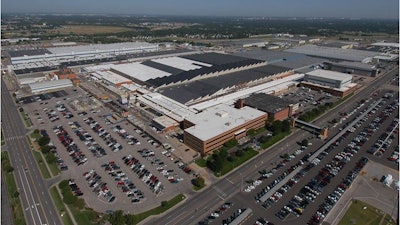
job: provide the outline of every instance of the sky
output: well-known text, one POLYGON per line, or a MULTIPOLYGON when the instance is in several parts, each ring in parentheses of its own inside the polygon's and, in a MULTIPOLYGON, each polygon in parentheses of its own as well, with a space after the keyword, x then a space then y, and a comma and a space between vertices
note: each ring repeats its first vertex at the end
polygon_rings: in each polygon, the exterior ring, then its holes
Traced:
POLYGON ((394 19, 399 18, 399 0, 1 0, 1 13, 52 13, 119 14, 152 15, 183 15, 206 16, 255 16, 278 17, 316 17, 361 18, 383 18, 394 19))

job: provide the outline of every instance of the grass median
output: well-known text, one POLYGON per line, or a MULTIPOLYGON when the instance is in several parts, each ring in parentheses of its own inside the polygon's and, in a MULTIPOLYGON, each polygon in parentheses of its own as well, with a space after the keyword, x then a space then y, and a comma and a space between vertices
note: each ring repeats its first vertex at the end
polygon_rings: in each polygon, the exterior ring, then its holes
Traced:
POLYGON ((45 163, 46 163, 43 158, 41 153, 35 150, 32 150, 34 156, 38 164, 40 170, 44 178, 47 179, 51 178, 51 175, 48 169, 47 168, 45 163))
MULTIPOLYGON (((19 199, 19 194, 13 174, 14 169, 13 168, 9 159, 8 153, 4 151, 5 152, 1 152, 1 161, 3 172, 4 177, 7 188, 8 196, 10 200, 11 209, 13 218, 15 225, 24 225, 26 224, 20 198, 19 199)), ((3 198, 6 196, 2 196, 3 198)))
POLYGON ((57 189, 57 187, 54 187, 50 188, 50 193, 54 202, 58 212, 61 216, 61 219, 63 223, 63 225, 73 225, 73 223, 69 214, 66 210, 65 206, 57 189))
POLYGON ((228 173, 235 168, 239 166, 250 159, 258 154, 259 152, 255 150, 251 149, 250 149, 246 151, 243 151, 243 155, 239 157, 239 156, 234 156, 232 162, 227 161, 229 160, 224 160, 224 162, 221 171, 215 172, 214 173, 215 176, 222 176, 228 173))

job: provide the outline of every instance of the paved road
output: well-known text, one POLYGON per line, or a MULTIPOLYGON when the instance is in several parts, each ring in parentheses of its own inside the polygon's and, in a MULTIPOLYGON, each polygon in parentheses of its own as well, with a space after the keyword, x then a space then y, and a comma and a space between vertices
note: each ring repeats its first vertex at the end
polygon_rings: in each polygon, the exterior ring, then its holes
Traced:
POLYGON ((17 108, 14 104, 14 101, 7 89, 7 88, 2 78, 1 84, 2 86, 1 94, 2 108, 1 106, 2 120, 2 129, 3 129, 7 147, 14 170, 14 175, 22 202, 22 206, 24 211, 27 224, 32 225, 41 225, 45 224, 50 225, 55 225, 62 224, 56 211, 48 191, 48 187, 42 177, 30 148, 30 147, 25 135, 27 131, 19 114, 17 108))
MULTIPOLYGON (((246 202, 253 210, 255 215, 265 216, 269 215, 271 217, 299 190, 292 190, 283 196, 287 197, 278 203, 282 204, 278 206, 273 206, 273 210, 269 210, 268 214, 259 206, 255 206, 254 196, 240 193, 241 185, 244 180, 252 179, 257 175, 257 171, 271 165, 279 155, 288 152, 293 152, 298 146, 296 142, 301 140, 308 135, 303 131, 297 131, 284 141, 277 144, 274 147, 254 158, 243 166, 237 169, 202 192, 189 199, 179 206, 167 213, 159 217, 150 219, 145 222, 147 224, 163 224, 167 225, 176 224, 195 224, 206 216, 205 215, 213 210, 225 201, 237 200, 240 202, 246 202), (260 210, 254 210, 256 208, 260 210)), ((337 118, 340 112, 344 112, 353 107, 356 102, 368 97, 377 88, 387 83, 394 74, 398 73, 398 68, 379 78, 368 86, 361 90, 354 96, 346 102, 320 118, 315 123, 319 125, 324 124, 336 117, 337 118)), ((318 173, 318 167, 309 172, 314 175, 318 173)), ((276 176, 280 175, 289 165, 285 165, 276 176)), ((329 155, 326 160, 330 160, 334 153, 329 155)), ((332 137, 335 129, 333 129, 330 136, 332 137)), ((296 185, 297 189, 304 185, 296 185)), ((347 166, 347 170, 350 170, 350 166, 347 166)), ((335 179, 341 179, 339 175, 335 179)), ((274 177, 267 179, 272 181, 274 177)), ((343 172, 344 176, 348 173, 343 172)), ((314 204, 316 208, 319 205, 314 204)), ((313 208, 309 211, 315 211, 313 208)), ((251 193, 256 193, 256 190, 251 193)))

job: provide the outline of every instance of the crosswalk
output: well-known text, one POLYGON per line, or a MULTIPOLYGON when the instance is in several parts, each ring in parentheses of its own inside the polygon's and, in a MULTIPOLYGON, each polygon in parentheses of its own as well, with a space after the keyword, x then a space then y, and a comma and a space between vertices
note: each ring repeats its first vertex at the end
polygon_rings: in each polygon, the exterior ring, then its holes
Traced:
POLYGON ((16 140, 24 139, 26 137, 23 135, 19 135, 21 136, 13 136, 5 138, 5 141, 9 141, 16 140))

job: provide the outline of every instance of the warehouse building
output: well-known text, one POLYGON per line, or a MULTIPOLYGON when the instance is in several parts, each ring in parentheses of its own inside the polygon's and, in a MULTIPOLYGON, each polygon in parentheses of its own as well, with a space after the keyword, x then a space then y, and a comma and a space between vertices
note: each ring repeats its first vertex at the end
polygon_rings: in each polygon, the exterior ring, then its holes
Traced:
POLYGON ((359 86, 352 82, 352 76, 348 74, 332 71, 318 69, 305 74, 303 83, 302 81, 300 85, 316 90, 320 90, 331 94, 340 97, 344 97, 354 92, 359 86))
POLYGON ((284 51, 295 53, 304 54, 309 56, 313 56, 322 58, 329 59, 344 61, 365 62, 371 61, 373 57, 380 55, 379 52, 360 50, 352 49, 346 49, 330 47, 311 45, 304 45, 300 46, 296 46, 291 48, 284 51))
POLYGON ((238 139, 245 136, 248 130, 253 129, 257 129, 263 127, 267 118, 267 113, 246 106, 239 109, 228 106, 229 105, 221 104, 216 106, 209 108, 204 111, 186 118, 183 125, 184 129, 184 143, 190 147, 200 152, 203 156, 211 153, 222 146, 223 144, 232 139, 238 139))
POLYGON ((338 72, 319 69, 317 69, 305 74, 304 81, 322 85, 334 88, 338 88, 339 89, 347 85, 352 82, 352 76, 348 74, 338 72))
POLYGON ((112 85, 118 88, 122 86, 123 84, 127 84, 128 85, 133 83, 132 80, 126 78, 110 71, 99 71, 95 73, 90 74, 94 77, 98 79, 100 78, 104 83, 112 85))
POLYGON ((324 65, 324 69, 330 70, 338 72, 351 74, 367 76, 374 77, 378 74, 378 70, 375 66, 363 63, 357 62, 352 62, 345 61, 341 62, 337 62, 339 63, 331 62, 325 62, 324 65))
POLYGON ((274 121, 279 120, 284 120, 293 115, 299 108, 299 104, 293 101, 287 99, 283 99, 276 96, 263 93, 255 93, 246 98, 238 100, 236 104, 238 108, 245 106, 248 106, 262 111, 268 113, 268 120, 274 121))
POLYGON ((58 89, 60 89, 73 86, 71 80, 67 79, 64 79, 60 80, 47 81, 36 83, 32 83, 28 84, 29 87, 32 93, 38 93, 42 92, 51 91, 58 89))

